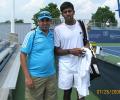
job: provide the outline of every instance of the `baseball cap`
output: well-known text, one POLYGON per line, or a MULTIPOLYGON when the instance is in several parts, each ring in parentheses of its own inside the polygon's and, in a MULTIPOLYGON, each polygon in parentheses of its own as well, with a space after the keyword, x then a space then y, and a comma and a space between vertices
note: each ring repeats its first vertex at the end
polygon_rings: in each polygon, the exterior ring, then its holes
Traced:
POLYGON ((38 16, 39 21, 40 20, 45 18, 52 19, 51 13, 48 11, 41 11, 38 16))

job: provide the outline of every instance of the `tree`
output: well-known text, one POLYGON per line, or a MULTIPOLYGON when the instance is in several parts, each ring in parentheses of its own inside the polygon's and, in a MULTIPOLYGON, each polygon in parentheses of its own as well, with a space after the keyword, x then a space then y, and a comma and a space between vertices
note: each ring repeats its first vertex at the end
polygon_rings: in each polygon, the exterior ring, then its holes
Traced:
POLYGON ((107 6, 104 7, 99 7, 96 12, 97 13, 92 14, 92 20, 90 22, 95 24, 96 26, 100 27, 101 25, 101 23, 105 25, 102 26, 106 25, 106 23, 109 24, 109 23, 114 25, 112 26, 117 26, 117 20, 115 18, 115 13, 109 10, 111 9, 107 6))
MULTIPOLYGON (((15 23, 23 23, 25 22, 21 19, 15 19, 15 23)), ((12 23, 10 22, 12 21, 8 20, 3 23, 12 23)))
POLYGON ((50 12, 52 16, 52 18, 59 18, 60 17, 60 13, 59 9, 58 9, 56 4, 52 3, 49 3, 48 6, 47 6, 44 8, 40 9, 40 11, 39 11, 35 14, 33 16, 32 20, 33 20, 35 25, 37 25, 37 20, 38 16, 41 11, 46 10, 50 12))
POLYGON ((8 21, 2 22, 5 23, 10 23, 10 20, 6 20, 8 21))
POLYGON ((25 22, 21 19, 17 20, 19 19, 15 19, 15 23, 23 23, 25 22))

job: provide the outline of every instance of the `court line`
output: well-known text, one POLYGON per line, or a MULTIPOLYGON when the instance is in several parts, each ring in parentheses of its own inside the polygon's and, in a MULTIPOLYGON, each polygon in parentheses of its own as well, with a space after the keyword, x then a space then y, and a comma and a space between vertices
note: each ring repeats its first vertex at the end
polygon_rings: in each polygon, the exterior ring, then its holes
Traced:
POLYGON ((106 54, 117 57, 118 58, 120 58, 120 56, 114 55, 110 53, 108 53, 103 51, 104 54, 106 54))
POLYGON ((112 51, 116 53, 120 54, 120 52, 113 50, 106 48, 102 48, 103 50, 107 50, 112 51))
POLYGON ((120 49, 120 46, 99 46, 102 47, 119 47, 120 49))

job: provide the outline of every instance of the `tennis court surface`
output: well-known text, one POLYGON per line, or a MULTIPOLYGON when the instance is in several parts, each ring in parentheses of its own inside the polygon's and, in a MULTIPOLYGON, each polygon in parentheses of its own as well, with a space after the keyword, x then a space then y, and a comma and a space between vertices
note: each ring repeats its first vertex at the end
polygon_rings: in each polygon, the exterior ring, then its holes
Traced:
POLYGON ((103 52, 117 57, 120 57, 120 46, 103 46, 102 48, 103 52))

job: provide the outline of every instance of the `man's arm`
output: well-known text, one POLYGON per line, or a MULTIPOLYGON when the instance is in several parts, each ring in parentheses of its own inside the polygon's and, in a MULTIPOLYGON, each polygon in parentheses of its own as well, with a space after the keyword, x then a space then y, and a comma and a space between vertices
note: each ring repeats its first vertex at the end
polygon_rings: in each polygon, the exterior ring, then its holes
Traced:
POLYGON ((59 47, 55 47, 55 51, 56 55, 62 56, 70 54, 77 56, 80 56, 80 53, 81 55, 84 50, 80 48, 66 49, 62 49, 59 47))
POLYGON ((31 88, 34 86, 33 83, 32 79, 27 68, 26 60, 27 56, 27 54, 26 54, 22 52, 21 52, 20 56, 20 60, 22 69, 25 76, 25 82, 28 87, 31 88))
POLYGON ((89 42, 88 40, 84 47, 89 48, 90 46, 89 42))

